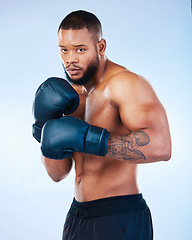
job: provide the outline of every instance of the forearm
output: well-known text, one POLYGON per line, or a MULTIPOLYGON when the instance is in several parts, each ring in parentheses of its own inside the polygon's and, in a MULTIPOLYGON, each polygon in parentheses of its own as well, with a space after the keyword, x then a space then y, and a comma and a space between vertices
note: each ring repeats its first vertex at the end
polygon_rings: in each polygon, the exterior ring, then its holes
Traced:
POLYGON ((56 160, 47 158, 42 155, 41 158, 44 165, 48 174, 52 179, 53 181, 58 182, 67 177, 72 167, 73 162, 71 157, 66 158, 62 160, 56 160))
POLYGON ((145 130, 140 130, 134 131, 122 136, 113 136, 109 137, 107 148, 107 156, 113 158, 123 161, 134 163, 145 163, 161 161, 165 161, 170 159, 171 152, 171 148, 170 137, 162 134, 163 133, 156 133, 147 129, 143 129, 145 130))

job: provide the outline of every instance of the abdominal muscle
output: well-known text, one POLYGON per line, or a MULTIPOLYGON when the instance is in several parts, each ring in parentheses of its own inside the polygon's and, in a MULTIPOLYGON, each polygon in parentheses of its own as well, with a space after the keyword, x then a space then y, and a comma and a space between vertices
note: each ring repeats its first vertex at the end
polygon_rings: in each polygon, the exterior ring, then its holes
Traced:
POLYGON ((75 181, 75 199, 80 202, 90 201, 103 198, 123 195, 127 195, 136 194, 139 192, 136 181, 136 168, 137 168, 136 164, 132 164, 115 159, 110 158, 106 157, 100 157, 86 154, 79 154, 77 153, 74 155, 76 176, 75 181))

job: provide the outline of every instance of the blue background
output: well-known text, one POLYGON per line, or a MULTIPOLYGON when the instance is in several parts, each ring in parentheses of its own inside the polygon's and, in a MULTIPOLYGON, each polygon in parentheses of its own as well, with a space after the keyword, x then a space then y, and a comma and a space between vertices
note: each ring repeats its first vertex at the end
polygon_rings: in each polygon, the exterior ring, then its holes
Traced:
POLYGON ((34 94, 39 84, 51 76, 64 76, 60 61, 57 43, 57 29, 64 16, 73 10, 84 9, 95 13, 103 24, 104 37, 107 41, 107 54, 109 59, 126 67, 132 71, 142 75, 149 80, 160 99, 166 109, 170 125, 173 147, 172 157, 170 161, 151 164, 140 165, 138 172, 138 181, 140 188, 151 209, 154 223, 155 235, 155 240, 192 240, 191 224, 192 220, 192 193, 191 189, 192 175, 191 143, 192 101, 191 93, 192 89, 192 35, 191 2, 184 0, 144 0, 93 1, 63 1, 59 0, 51 1, 45 0, 21 1, 6 0, 0 2, 0 79, 1 83, 0 92, 0 137, 0 239, 5 240, 15 239, 24 240, 43 240, 57 240, 61 239, 64 220, 73 196, 74 171, 63 181, 55 184, 48 176, 41 162, 39 144, 31 137, 31 126, 33 122, 32 105, 34 94))

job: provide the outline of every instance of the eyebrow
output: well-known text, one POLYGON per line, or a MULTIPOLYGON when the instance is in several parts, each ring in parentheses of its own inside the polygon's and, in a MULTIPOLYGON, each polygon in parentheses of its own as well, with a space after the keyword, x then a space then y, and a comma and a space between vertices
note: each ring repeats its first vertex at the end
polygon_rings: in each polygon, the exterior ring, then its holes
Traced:
MULTIPOLYGON (((83 44, 75 44, 71 46, 75 47, 87 47, 87 45, 83 44)), ((61 47, 65 47, 67 46, 61 45, 58 46, 61 47)))

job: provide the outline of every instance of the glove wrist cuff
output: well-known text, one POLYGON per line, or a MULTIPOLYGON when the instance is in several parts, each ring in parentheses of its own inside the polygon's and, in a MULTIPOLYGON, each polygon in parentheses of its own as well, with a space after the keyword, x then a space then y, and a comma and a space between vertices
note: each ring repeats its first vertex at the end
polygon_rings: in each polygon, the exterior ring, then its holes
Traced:
POLYGON ((107 145, 108 139, 110 134, 106 129, 91 125, 90 126, 87 133, 85 141, 85 148, 84 152, 90 154, 101 156, 105 156, 107 153, 107 145))
POLYGON ((43 125, 44 124, 39 123, 41 122, 36 121, 35 124, 32 125, 32 133, 34 138, 40 143, 41 139, 41 133, 43 125))

